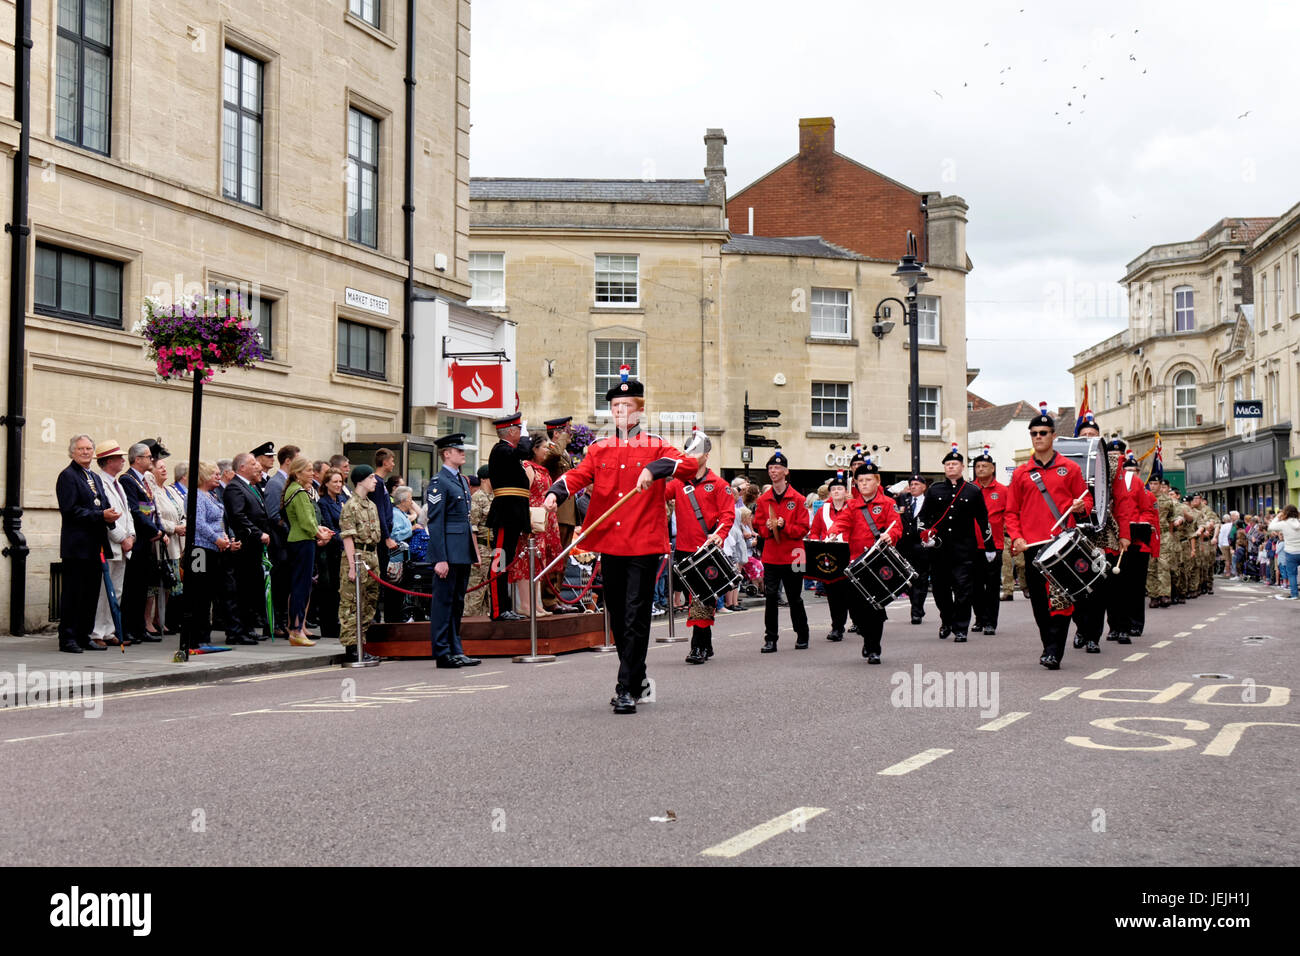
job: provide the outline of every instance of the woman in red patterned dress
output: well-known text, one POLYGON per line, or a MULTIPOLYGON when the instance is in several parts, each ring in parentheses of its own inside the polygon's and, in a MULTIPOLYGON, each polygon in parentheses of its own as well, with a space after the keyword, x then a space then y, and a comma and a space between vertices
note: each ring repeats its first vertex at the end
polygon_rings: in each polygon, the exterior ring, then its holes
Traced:
MULTIPOLYGON (((554 451, 550 442, 540 437, 532 443, 530 457, 522 463, 530 479, 529 500, 530 507, 541 507, 552 484, 545 462, 554 451)), ((537 543, 536 570, 541 571, 561 550, 560 536, 557 513, 551 511, 547 515, 545 532, 530 535, 537 543)), ((528 537, 521 536, 516 557, 509 569, 508 580, 512 582, 525 582, 517 591, 519 613, 528 615, 532 598, 528 585, 529 569, 527 551, 528 537)), ((541 616, 550 613, 539 606, 536 615, 541 616)))

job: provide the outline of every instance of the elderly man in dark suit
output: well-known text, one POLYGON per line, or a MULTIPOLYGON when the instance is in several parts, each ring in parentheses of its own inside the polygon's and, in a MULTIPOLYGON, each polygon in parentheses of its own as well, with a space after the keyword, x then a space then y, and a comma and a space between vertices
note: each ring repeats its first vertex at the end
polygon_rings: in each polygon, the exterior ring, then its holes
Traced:
POLYGON ((438 667, 476 666, 481 661, 464 655, 459 633, 470 569, 480 559, 470 525, 471 498, 468 483, 459 471, 466 459, 463 434, 453 434, 435 440, 443 465, 429 482, 426 491, 429 542, 428 555, 434 571, 430 617, 433 655, 438 667))
MULTIPOLYGON (((227 630, 227 641, 232 644, 257 644, 256 634, 265 606, 265 587, 262 563, 263 548, 271 543, 271 523, 264 506, 262 493, 256 486, 261 467, 251 453, 242 453, 234 459, 235 476, 225 489, 223 496, 227 522, 239 545, 235 560, 236 599, 231 609, 235 633, 227 630)), ((274 622, 267 622, 267 637, 274 622)))
POLYGON ((919 474, 913 474, 907 482, 908 491, 895 498, 898 513, 902 523, 903 534, 898 550, 917 572, 917 577, 908 588, 911 607, 911 623, 918 626, 924 617, 924 605, 929 585, 930 569, 930 555, 921 545, 918 522, 919 514, 924 503, 929 482, 927 478, 919 474))
POLYGON ((95 447, 90 435, 75 436, 69 446, 70 463, 59 475, 56 482, 56 495, 61 513, 60 554, 63 570, 60 621, 58 635, 60 651, 79 653, 85 650, 105 650, 106 644, 91 639, 103 576, 101 558, 103 551, 109 547, 108 530, 122 514, 111 506, 100 478, 89 470, 95 447))
POLYGON ((158 566, 154 556, 153 541, 165 541, 166 536, 156 509, 152 487, 146 477, 153 463, 153 455, 148 444, 137 442, 128 449, 128 468, 119 475, 119 482, 127 497, 135 529, 135 542, 127 563, 121 606, 124 635, 133 643, 160 642, 162 638, 148 633, 145 627, 144 614, 148 589, 158 583, 158 566))

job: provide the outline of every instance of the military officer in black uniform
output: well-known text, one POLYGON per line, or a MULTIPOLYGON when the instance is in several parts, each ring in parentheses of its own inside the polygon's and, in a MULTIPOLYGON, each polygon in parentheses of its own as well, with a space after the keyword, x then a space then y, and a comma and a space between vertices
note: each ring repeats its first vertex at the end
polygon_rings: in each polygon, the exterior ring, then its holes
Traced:
POLYGON ((452 668, 477 665, 481 662, 464 654, 459 632, 470 569, 480 559, 469 521, 471 499, 468 482, 459 472, 465 461, 464 434, 456 433, 435 440, 442 466, 426 487, 426 500, 429 561, 433 564, 432 601, 430 613, 432 651, 438 668, 452 668))
POLYGON ((260 478, 254 483, 258 488, 258 490, 264 493, 269 479, 276 474, 276 451, 274 442, 268 441, 250 451, 257 461, 260 471, 260 478))
POLYGON ((909 478, 907 492, 899 495, 895 500, 904 533, 898 548, 900 553, 916 571, 917 576, 908 589, 911 608, 911 623, 919 626, 924 616, 924 604, 929 587, 930 567, 930 550, 922 547, 919 534, 918 518, 925 499, 928 481, 923 475, 915 474, 909 478))
POLYGON ((513 610, 507 569, 514 558, 520 536, 528 534, 531 528, 529 505, 529 479, 523 468, 520 446, 521 418, 516 414, 493 420, 500 439, 490 453, 488 464, 490 480, 494 495, 487 519, 489 527, 493 529, 493 548, 490 591, 490 612, 493 620, 522 621, 528 619, 513 610))
POLYGON ((999 556, 994 546, 984 497, 978 486, 963 479, 964 459, 955 443, 943 460, 945 479, 934 483, 928 490, 918 520, 922 542, 931 555, 931 582, 941 617, 940 639, 952 634, 955 642, 966 642, 969 628, 977 561, 990 561, 999 556))

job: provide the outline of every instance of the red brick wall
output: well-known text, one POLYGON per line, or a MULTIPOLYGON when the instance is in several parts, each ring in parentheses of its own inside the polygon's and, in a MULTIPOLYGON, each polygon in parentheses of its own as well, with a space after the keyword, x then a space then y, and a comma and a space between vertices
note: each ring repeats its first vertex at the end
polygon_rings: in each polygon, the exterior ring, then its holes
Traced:
POLYGON ((731 232, 741 234, 748 232, 748 207, 754 207, 754 234, 773 237, 819 235, 832 242, 872 258, 897 259, 906 252, 906 233, 910 229, 917 235, 922 259, 925 255, 920 196, 889 181, 832 152, 815 148, 806 150, 767 177, 728 199, 727 208, 731 232))

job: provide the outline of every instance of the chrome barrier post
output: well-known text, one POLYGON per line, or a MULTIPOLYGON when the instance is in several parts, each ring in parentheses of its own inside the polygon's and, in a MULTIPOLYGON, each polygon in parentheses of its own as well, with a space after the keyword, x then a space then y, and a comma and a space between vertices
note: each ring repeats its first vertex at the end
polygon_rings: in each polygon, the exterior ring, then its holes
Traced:
POLYGON ((512 662, 519 663, 539 663, 556 661, 556 655, 539 655, 537 649, 537 635, 536 614, 540 590, 534 579, 536 575, 536 537, 530 534, 528 540, 528 553, 529 569, 528 580, 530 592, 530 635, 531 647, 530 654, 515 656, 512 662))
POLYGON ((603 591, 602 593, 602 606, 604 630, 604 644, 590 647, 587 650, 597 653, 609 653, 618 650, 611 642, 611 633, 608 606, 604 599, 603 591))
POLYGON ((683 642, 686 638, 676 636, 675 627, 675 597, 673 575, 673 553, 671 549, 667 557, 667 567, 665 573, 667 577, 667 600, 668 632, 666 637, 656 637, 656 643, 668 644, 683 642))
POLYGON ((358 553, 354 552, 353 563, 355 586, 356 630, 357 660, 348 665, 353 668, 378 666, 380 661, 376 659, 367 661, 365 657, 364 644, 364 624, 362 620, 362 576, 367 569, 367 565, 361 561, 358 553))

